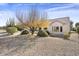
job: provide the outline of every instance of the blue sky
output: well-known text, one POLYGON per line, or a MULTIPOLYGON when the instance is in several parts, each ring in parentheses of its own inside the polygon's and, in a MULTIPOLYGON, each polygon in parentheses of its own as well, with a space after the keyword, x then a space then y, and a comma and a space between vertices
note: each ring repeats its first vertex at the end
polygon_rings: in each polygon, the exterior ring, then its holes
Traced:
POLYGON ((51 19, 63 17, 70 17, 70 21, 71 19, 74 23, 79 22, 79 4, 77 3, 45 3, 47 4, 43 3, 38 3, 40 4, 32 3, 33 4, 29 3, 15 3, 17 4, 13 3, 8 3, 10 4, 6 3, 0 3, 0 26, 4 26, 6 23, 7 19, 11 18, 15 18, 16 21, 18 21, 16 17, 16 15, 15 15, 17 10, 22 10, 20 9, 24 10, 28 9, 32 7, 36 8, 43 11, 46 11, 48 15, 48 19, 51 19))

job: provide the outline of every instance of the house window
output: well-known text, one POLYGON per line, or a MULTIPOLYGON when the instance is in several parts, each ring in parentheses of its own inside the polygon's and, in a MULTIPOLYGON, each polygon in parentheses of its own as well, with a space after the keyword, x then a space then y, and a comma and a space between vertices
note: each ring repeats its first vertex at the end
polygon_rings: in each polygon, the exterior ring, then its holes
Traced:
POLYGON ((57 32, 59 32, 59 27, 57 26, 53 27, 52 26, 52 31, 57 32))
POLYGON ((62 32, 62 26, 60 26, 60 32, 62 32))
POLYGON ((62 32, 63 30, 62 26, 55 26, 53 27, 52 25, 52 32, 62 32))
POLYGON ((56 32, 59 32, 59 27, 57 25, 56 30, 56 32))

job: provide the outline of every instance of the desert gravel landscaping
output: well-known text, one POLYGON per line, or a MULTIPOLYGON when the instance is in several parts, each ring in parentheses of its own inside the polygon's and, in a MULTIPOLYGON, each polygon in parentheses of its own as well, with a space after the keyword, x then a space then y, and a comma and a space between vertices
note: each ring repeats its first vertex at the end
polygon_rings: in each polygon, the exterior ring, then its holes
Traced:
POLYGON ((24 35, 19 36, 15 37, 5 37, 7 38, 3 37, 5 38, 0 38, 0 55, 3 56, 78 56, 79 54, 79 43, 78 34, 74 33, 72 34, 71 35, 70 40, 64 40, 63 38, 51 37, 36 37, 24 35))

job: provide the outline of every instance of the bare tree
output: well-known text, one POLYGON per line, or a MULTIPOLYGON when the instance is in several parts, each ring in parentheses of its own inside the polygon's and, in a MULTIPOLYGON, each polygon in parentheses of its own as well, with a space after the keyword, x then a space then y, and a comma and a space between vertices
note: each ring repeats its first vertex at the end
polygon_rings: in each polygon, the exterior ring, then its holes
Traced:
POLYGON ((26 26, 30 28, 32 34, 34 34, 34 32, 37 26, 34 26, 38 24, 36 22, 39 18, 39 14, 37 10, 38 9, 33 8, 31 9, 30 9, 28 14, 26 16, 26 12, 25 14, 26 10, 25 12, 23 11, 18 11, 16 12, 16 16, 21 23, 26 26), (25 18, 26 17, 28 18, 25 18))
POLYGON ((25 15, 24 17, 24 12, 20 10, 17 10, 16 12, 16 16, 19 21, 24 25, 26 25, 23 19, 24 19, 25 15))
POLYGON ((16 12, 16 16, 21 23, 29 28, 32 34, 34 34, 34 33, 36 29, 42 27, 40 26, 45 27, 49 24, 48 23, 47 21, 43 21, 47 19, 47 13, 45 12, 41 14, 41 15, 40 17, 40 13, 36 8, 32 8, 30 9, 28 10, 30 11, 22 11, 20 10, 16 12), (27 12, 28 12, 28 13, 27 14, 27 12))

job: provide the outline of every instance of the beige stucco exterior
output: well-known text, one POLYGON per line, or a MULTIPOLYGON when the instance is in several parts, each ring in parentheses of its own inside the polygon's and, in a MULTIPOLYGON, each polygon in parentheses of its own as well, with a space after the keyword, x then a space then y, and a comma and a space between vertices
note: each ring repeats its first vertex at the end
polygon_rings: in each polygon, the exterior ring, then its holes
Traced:
POLYGON ((49 32, 52 33, 69 33, 70 31, 70 21, 69 17, 63 17, 61 18, 51 19, 50 22, 48 29, 49 32))

